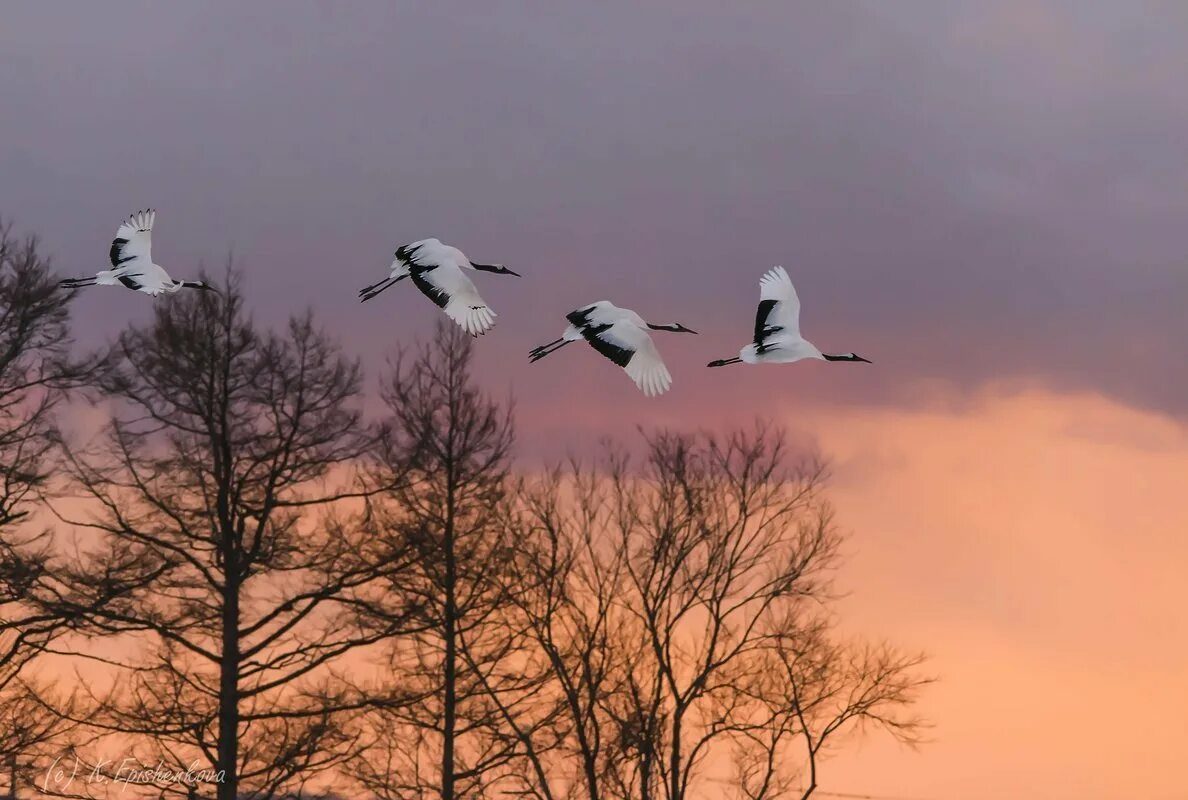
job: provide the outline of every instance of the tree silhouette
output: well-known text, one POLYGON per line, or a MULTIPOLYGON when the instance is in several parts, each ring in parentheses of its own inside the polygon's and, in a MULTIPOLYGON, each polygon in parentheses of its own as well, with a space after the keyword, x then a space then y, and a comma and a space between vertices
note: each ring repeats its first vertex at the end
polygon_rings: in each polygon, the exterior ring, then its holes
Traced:
MULTIPOLYGON (((194 293, 157 304, 152 324, 122 334, 100 387, 117 408, 100 445, 84 451, 67 450, 71 477, 92 511, 67 521, 96 534, 100 543, 78 559, 69 574, 74 610, 85 615, 90 631, 126 640, 129 657, 101 659, 119 675, 109 691, 94 691, 87 725, 131 739, 134 758, 145 765, 196 766, 214 776, 219 800, 277 797, 350 756, 359 739, 349 714, 361 706, 359 699, 330 679, 329 667, 347 652, 382 638, 385 632, 352 624, 352 594, 374 574, 360 557, 353 526, 339 523, 341 503, 360 497, 363 489, 349 484, 352 470, 373 444, 354 407, 360 390, 360 371, 306 316, 292 319, 283 335, 261 332, 244 311, 237 275, 231 269, 220 293, 194 293), (94 603, 113 580, 131 587, 114 602, 94 603)), ((193 786, 170 783, 147 788, 156 795, 192 795, 193 786)), ((100 660, 95 652, 79 648, 80 656, 100 660)))
POLYGON ((739 773, 740 786, 756 787, 745 794, 754 800, 776 797, 773 786, 791 787, 794 779, 801 788, 795 795, 807 800, 818 790, 821 757, 847 734, 875 727, 908 745, 921 743, 925 720, 910 712, 920 690, 934 680, 918 671, 924 660, 923 655, 905 653, 885 643, 837 642, 831 637, 829 620, 784 619, 778 627, 769 672, 765 672, 760 696, 770 714, 760 752, 763 768, 739 773))
POLYGON ((514 521, 521 538, 515 575, 522 589, 514 595, 526 632, 548 677, 544 712, 534 708, 536 725, 526 724, 506 709, 506 726, 519 743, 521 756, 512 769, 527 796, 540 798, 585 797, 591 800, 621 796, 630 790, 624 771, 630 760, 619 726, 609 713, 608 699, 622 692, 631 663, 639 656, 638 630, 624 611, 626 554, 612 542, 614 483, 574 462, 569 470, 554 469, 523 485, 519 494, 519 514, 514 521))
POLYGON ((819 755, 827 742, 858 722, 872 722, 911 742, 921 723, 904 712, 925 680, 914 673, 921 659, 903 656, 890 648, 831 644, 822 610, 831 598, 830 579, 841 540, 822 492, 826 470, 816 459, 796 458, 781 433, 761 424, 753 432, 716 436, 660 433, 646 438, 642 469, 614 452, 601 470, 556 470, 530 483, 522 495, 517 527, 528 544, 520 550, 518 606, 551 674, 546 693, 556 703, 549 727, 527 729, 508 714, 508 734, 520 743, 517 774, 524 794, 534 797, 655 798, 677 800, 709 791, 725 796, 770 800, 791 792, 804 767, 813 792, 819 755), (698 790, 707 762, 724 763, 729 758, 737 765, 734 783, 698 790))
POLYGON ((381 798, 419 798, 431 793, 446 799, 485 796, 513 756, 514 743, 505 737, 496 706, 530 691, 531 679, 512 666, 521 638, 508 619, 513 533, 504 522, 513 431, 509 412, 481 395, 470 381, 471 341, 452 326, 439 324, 434 341, 412 359, 397 359, 382 396, 391 415, 378 482, 392 488, 373 500, 371 540, 376 564, 390 560, 389 552, 415 551, 411 570, 391 573, 377 588, 368 612, 381 627, 389 627, 413 609, 420 628, 392 641, 388 653, 389 684, 410 695, 407 703, 389 705, 372 719, 378 741, 357 761, 356 774, 366 788, 381 798))
POLYGON ((53 692, 48 681, 29 678, 30 664, 74 625, 75 617, 53 602, 60 588, 56 581, 54 533, 35 518, 39 496, 49 492, 53 462, 55 413, 71 391, 85 384, 102 365, 95 357, 72 355, 68 308, 69 296, 59 291, 48 261, 41 255, 36 238, 17 239, 9 226, 0 221, 0 785, 4 796, 16 797, 19 788, 31 786, 34 765, 72 729, 70 723, 46 713, 37 696, 53 692))
POLYGON ((644 433, 640 458, 609 448, 604 462, 516 475, 511 407, 485 397, 471 378, 472 340, 443 323, 429 345, 394 362, 380 393, 388 416, 379 427, 362 422, 361 372, 307 316, 291 319, 283 335, 262 330, 249 317, 233 270, 220 292, 182 295, 157 303, 151 324, 126 329, 105 359, 71 359, 65 306, 32 242, 18 247, 4 230, 0 243, 0 460, 0 786, 29 785, 34 770, 69 733, 86 768, 112 779, 121 765, 85 754, 88 745, 114 742, 136 764, 198 773, 199 779, 89 785, 66 794, 267 800, 319 796, 350 780, 356 795, 383 800, 517 796, 553 800, 680 800, 708 794, 749 800, 808 799, 819 789, 822 758, 850 734, 876 727, 909 744, 919 741, 924 722, 910 712, 922 686, 921 657, 891 647, 839 640, 828 612, 841 538, 824 495, 826 469, 769 426, 723 434, 644 433), (111 419, 94 441, 77 446, 54 433, 53 412, 67 392, 83 384, 107 403, 111 419), (21 671, 42 652, 99 666, 71 695, 21 671), (75 547, 31 523, 39 501, 79 533, 75 547), (47 480, 58 455, 77 502, 59 503, 47 480), (710 786, 731 763, 733 778, 710 786))
POLYGON ((68 392, 89 380, 100 364, 93 358, 75 358, 71 354, 67 295, 59 291, 47 261, 40 255, 36 239, 16 240, 8 226, 0 222, 0 692, 16 679, 21 669, 66 627, 70 618, 36 601, 52 595, 49 565, 53 552, 51 531, 34 527, 30 518, 37 492, 47 491, 54 443, 53 414, 68 392))
POLYGON ((629 691, 615 701, 612 712, 635 749, 635 786, 641 798, 660 796, 680 800, 688 795, 699 763, 720 740, 735 739, 753 723, 744 715, 745 699, 740 690, 760 666, 773 618, 798 606, 818 603, 827 597, 829 575, 840 541, 820 492, 823 468, 813 461, 794 463, 785 438, 762 426, 752 434, 734 433, 723 439, 662 433, 649 438, 645 467, 640 481, 617 476, 615 537, 625 553, 629 608, 640 631, 642 657, 635 661, 626 681, 629 691))
POLYGON ((16 800, 19 790, 46 787, 47 767, 66 751, 69 738, 78 726, 67 718, 73 711, 73 698, 60 696, 57 685, 42 679, 12 684, 0 704, 0 790, 0 798, 16 800), (52 703, 66 713, 48 713, 46 703, 52 703))

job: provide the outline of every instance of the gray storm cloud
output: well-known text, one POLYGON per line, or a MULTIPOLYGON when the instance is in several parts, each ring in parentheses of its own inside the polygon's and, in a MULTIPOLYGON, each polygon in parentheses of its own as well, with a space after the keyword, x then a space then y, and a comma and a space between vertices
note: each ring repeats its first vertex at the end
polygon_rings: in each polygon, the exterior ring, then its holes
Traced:
MULTIPOLYGON (((723 399, 759 411, 765 384, 843 401, 902 403, 914 383, 939 380, 967 390, 993 380, 1022 378, 1064 389, 1096 391, 1182 416, 1188 409, 1185 362, 1188 230, 1188 95, 1181 84, 1188 71, 1188 14, 1181 5, 1157 3, 535 4, 104 3, 67 5, 7 3, 0 31, 0 215, 38 233, 65 273, 98 269, 118 220, 144 205, 160 209, 153 254, 166 266, 219 268, 229 251, 246 270, 252 303, 270 320, 307 305, 369 360, 429 330, 435 311, 406 293, 389 292, 385 309, 355 306, 355 290, 380 276, 397 243, 437 235, 481 259, 514 265, 523 280, 486 282, 483 293, 500 314, 497 330, 481 342, 484 375, 514 388, 523 408, 586 386, 594 355, 577 352, 528 368, 527 348, 556 337, 566 310, 606 296, 656 319, 679 319, 703 334, 661 341, 677 381, 661 422, 683 402, 703 407, 723 399), (877 362, 868 370, 740 371, 729 382, 701 365, 745 343, 762 272, 777 262, 788 267, 804 301, 804 333, 825 349, 858 351, 877 362)), ((85 339, 113 336, 122 317, 143 318, 143 298, 96 292, 75 305, 85 339)))

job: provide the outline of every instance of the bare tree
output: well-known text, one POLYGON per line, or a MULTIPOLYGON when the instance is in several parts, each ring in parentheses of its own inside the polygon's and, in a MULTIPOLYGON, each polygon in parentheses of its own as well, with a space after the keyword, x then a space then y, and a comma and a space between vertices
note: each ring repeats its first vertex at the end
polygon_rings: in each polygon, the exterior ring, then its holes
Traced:
POLYGON ((508 718, 508 734, 520 741, 518 771, 526 795, 543 798, 686 798, 700 791, 755 800, 786 796, 803 775, 789 763, 813 771, 824 744, 860 721, 875 722, 908 741, 920 722, 904 713, 923 681, 913 671, 919 661, 889 649, 830 645, 822 608, 831 599, 830 578, 840 541, 823 495, 824 469, 816 459, 795 458, 781 433, 760 425, 753 433, 718 437, 665 434, 647 437, 645 466, 635 471, 628 460, 613 453, 601 471, 556 471, 530 483, 522 494, 517 528, 528 542, 520 551, 518 607, 551 675, 547 694, 557 706, 547 728, 527 729, 508 718), (718 770, 733 755, 736 774, 725 786, 704 787, 711 765, 718 770), (804 742, 809 758, 797 756, 797 741, 804 742))
POLYGON ((926 721, 911 712, 920 690, 934 680, 919 670, 924 661, 923 655, 904 653, 886 643, 838 642, 831 638, 829 621, 823 619, 812 620, 784 619, 779 627, 760 697, 770 723, 759 728, 763 733, 762 768, 739 776, 739 783, 749 800, 766 800, 780 796, 775 787, 790 789, 794 779, 802 788, 794 794, 806 800, 818 789, 820 762, 831 746, 837 744, 848 734, 874 727, 911 746, 920 743, 926 721))
POLYGON ((631 636, 637 630, 622 609, 626 559, 609 535, 614 523, 609 482, 574 462, 568 472, 557 469, 523 485, 519 495, 520 514, 513 521, 522 538, 515 575, 522 589, 514 595, 520 616, 549 677, 544 714, 535 708, 535 726, 506 713, 505 724, 519 743, 521 757, 513 767, 524 795, 543 799, 583 797, 593 800, 618 796, 627 786, 622 770, 626 762, 617 724, 607 715, 607 699, 623 690, 623 681, 638 651, 638 641, 631 636))
MULTIPOLYGON (((282 798, 314 796, 345 768, 371 796, 385 800, 513 795, 550 800, 682 800, 702 792, 755 800, 814 795, 822 758, 849 733, 876 727, 914 744, 923 725, 909 710, 926 679, 917 672, 922 659, 888 647, 837 642, 826 609, 840 540, 823 493, 825 471, 817 460, 796 457, 781 434, 766 427, 722 437, 663 433, 645 437, 642 464, 613 453, 599 469, 573 468, 517 480, 511 472, 511 409, 484 397, 469 379, 470 340, 442 324, 432 345, 395 363, 381 395, 391 417, 379 432, 365 427, 357 411, 360 371, 306 317, 293 319, 284 336, 261 332, 247 315, 233 272, 221 294, 182 295, 159 304, 151 326, 126 330, 102 371, 95 359, 70 361, 64 307, 31 243, 17 249, 5 233, 1 252, 12 283, 0 276, 0 300, 13 308, 43 308, 0 318, 0 721, 1 785, 29 785, 30 769, 67 734, 119 737, 139 765, 196 771, 202 781, 157 779, 135 789, 144 797, 282 798), (88 508, 50 506, 84 534, 74 554, 29 524, 30 499, 46 490, 54 403, 88 378, 115 410, 103 436, 89 447, 61 446, 67 473, 88 508), (87 679, 81 697, 60 697, 18 673, 31 657, 47 651, 103 665, 111 680, 87 679), (731 755, 736 771, 724 788, 706 786, 731 755), (382 677, 357 678, 365 655, 377 655, 382 677)), ((88 763, 111 779, 118 764, 88 763)))
POLYGON ((69 630, 74 618, 48 602, 55 594, 53 533, 34 518, 37 496, 50 491, 55 412, 71 391, 88 381, 101 364, 93 357, 72 357, 68 307, 69 296, 59 291, 48 261, 41 254, 35 237, 17 241, 9 226, 0 221, 0 787, 6 788, 2 795, 15 798, 20 787, 31 787, 33 765, 70 732, 70 724, 46 712, 37 699, 37 693, 51 691, 45 682, 28 680, 29 664, 69 630))
POLYGON ((48 701, 70 713, 73 703, 72 698, 60 696, 55 685, 47 681, 30 681, 13 684, 0 703, 0 798, 16 800, 21 789, 37 789, 38 778, 44 778, 47 768, 66 749, 63 745, 77 726, 61 714, 49 713, 46 707, 48 701))
POLYGON ((58 290, 48 262, 40 255, 36 239, 16 240, 8 226, 0 222, 0 693, 15 679, 26 663, 63 629, 70 619, 33 601, 44 589, 53 550, 50 531, 34 527, 30 518, 34 495, 47 489, 53 441, 53 412, 71 390, 88 380, 99 364, 94 358, 74 358, 70 353, 72 342, 69 330, 68 297, 58 290))
POLYGON ((761 653, 771 645, 770 630, 774 618, 828 598, 828 579, 841 540, 831 523, 831 512, 821 495, 823 466, 812 460, 793 463, 785 438, 762 426, 752 434, 735 433, 725 438, 662 434, 651 437, 642 481, 616 476, 617 539, 626 556, 630 607, 640 627, 644 655, 632 666, 627 693, 617 713, 621 727, 636 740, 636 788, 643 799, 658 796, 679 800, 687 796, 701 761, 716 743, 752 728, 741 689, 762 665, 761 653))
MULTIPOLYGON (((157 304, 153 324, 124 332, 100 388, 118 408, 100 445, 84 451, 66 450, 72 479, 90 506, 90 515, 65 519, 99 539, 99 545, 82 551, 68 576, 72 591, 66 598, 94 632, 126 641, 128 657, 112 657, 84 647, 73 650, 80 657, 104 662, 119 674, 112 688, 93 687, 87 725, 131 738, 134 758, 143 765, 193 770, 216 784, 219 800, 277 797, 350 757, 361 735, 349 720, 363 701, 330 679, 329 668, 346 653, 382 638, 387 631, 353 624, 352 597, 375 573, 360 557, 356 528, 341 523, 341 505, 366 493, 350 483, 353 467, 373 444, 354 407, 360 388, 360 372, 306 316, 293 319, 283 335, 260 332, 245 313, 236 275, 230 271, 221 293, 196 293, 157 304), (114 582, 125 588, 110 602, 96 603, 114 582)), ((206 794, 207 788, 169 780, 144 788, 155 796, 206 794)))
POLYGON ((439 325, 434 341, 413 359, 398 358, 382 395, 392 415, 378 482, 393 488, 372 502, 373 561, 383 563, 391 552, 415 551, 414 569, 390 577, 376 588, 369 614, 384 627, 414 608, 421 629, 393 640, 388 652, 389 683, 411 693, 410 703, 388 705, 373 720, 378 742, 357 762, 356 775, 367 789, 386 800, 437 795, 446 799, 488 796, 515 752, 515 741, 503 734, 499 705, 519 704, 532 694, 532 682, 519 658, 521 636, 508 614, 513 535, 504 522, 508 491, 508 461, 513 438, 510 412, 482 396, 469 380, 470 341, 452 326, 439 325))

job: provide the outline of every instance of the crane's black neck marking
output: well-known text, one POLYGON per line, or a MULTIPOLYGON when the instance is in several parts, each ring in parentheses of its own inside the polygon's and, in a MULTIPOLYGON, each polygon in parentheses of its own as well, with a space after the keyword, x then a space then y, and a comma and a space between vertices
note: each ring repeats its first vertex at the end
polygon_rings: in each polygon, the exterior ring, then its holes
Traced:
POLYGON ((844 361, 870 363, 870 361, 853 353, 835 355, 822 353, 823 358, 828 361, 844 361))
POLYGON ((667 324, 659 324, 645 323, 649 329, 660 331, 691 333, 697 333, 689 329, 679 323, 667 324))
POLYGON ((719 367, 742 362, 740 356, 728 359, 722 359, 713 361, 706 365, 709 367, 719 367))
POLYGON ((484 271, 501 274, 508 274, 518 276, 520 275, 501 264, 483 264, 471 261, 470 263, 473 268, 480 271, 484 271))

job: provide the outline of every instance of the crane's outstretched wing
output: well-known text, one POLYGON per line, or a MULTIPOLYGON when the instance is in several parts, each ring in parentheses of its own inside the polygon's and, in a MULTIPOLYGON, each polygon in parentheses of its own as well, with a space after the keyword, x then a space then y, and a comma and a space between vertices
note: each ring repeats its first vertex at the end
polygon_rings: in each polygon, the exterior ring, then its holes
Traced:
POLYGON ((150 209, 132 214, 118 229, 110 249, 109 258, 114 269, 125 269, 132 271, 143 268, 151 262, 151 235, 155 217, 155 210, 150 209))
POLYGON ((453 262, 429 269, 411 268, 410 276, 415 285, 465 331, 473 336, 481 335, 493 326, 496 313, 485 303, 468 277, 453 262))
POLYGON ((760 301, 756 314, 754 334, 754 344, 761 349, 770 339, 785 336, 799 337, 799 324, 800 302, 794 287, 785 269, 780 265, 765 273, 760 282, 760 301))
POLYGON ((610 301, 600 300, 566 314, 566 320, 579 329, 588 326, 610 326, 619 320, 622 310, 613 305, 610 301))
POLYGON ((395 260, 410 267, 419 266, 438 266, 441 262, 440 258, 442 246, 441 242, 435 238, 429 238, 400 246, 395 252, 395 260))
POLYGON ((624 369, 646 396, 656 396, 668 390, 671 385, 671 376, 649 334, 630 322, 620 321, 609 325, 598 325, 582 328, 582 334, 594 349, 624 369))

